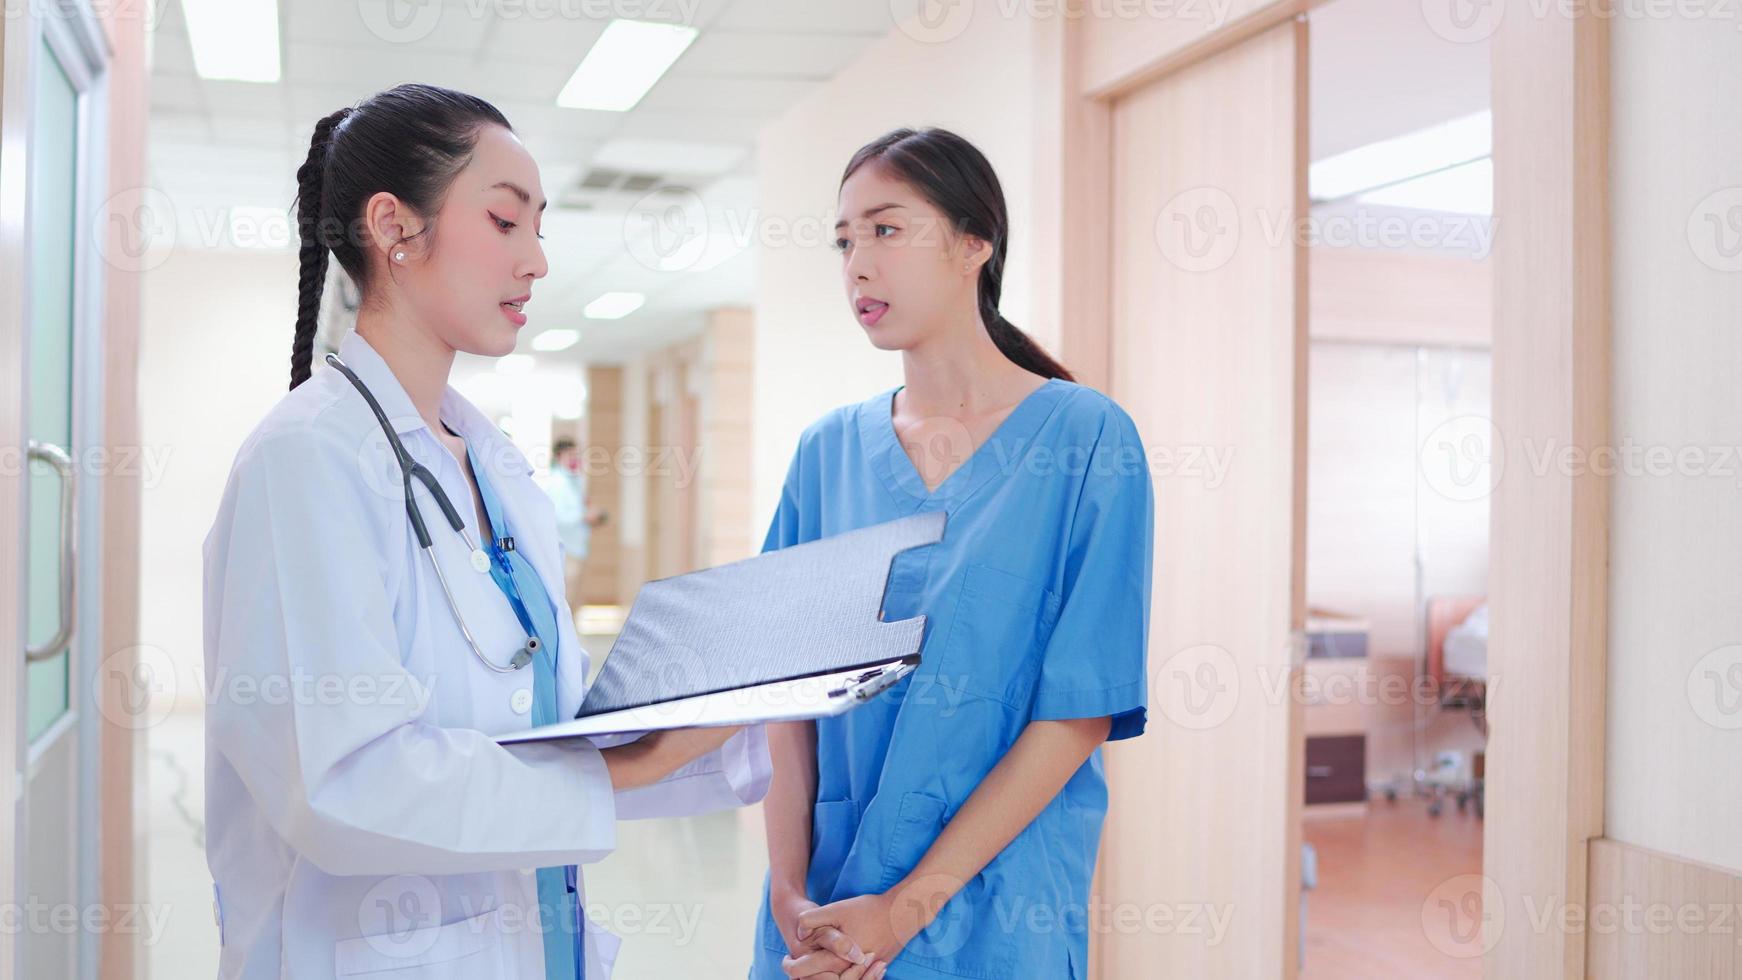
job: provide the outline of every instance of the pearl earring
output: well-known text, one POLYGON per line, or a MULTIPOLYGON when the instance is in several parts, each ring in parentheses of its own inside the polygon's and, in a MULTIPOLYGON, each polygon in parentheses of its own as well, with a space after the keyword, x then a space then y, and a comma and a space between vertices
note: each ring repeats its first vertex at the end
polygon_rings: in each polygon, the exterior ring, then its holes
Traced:
POLYGON ((394 259, 397 261, 404 261, 405 255, 404 251, 398 251, 394 253, 394 259))

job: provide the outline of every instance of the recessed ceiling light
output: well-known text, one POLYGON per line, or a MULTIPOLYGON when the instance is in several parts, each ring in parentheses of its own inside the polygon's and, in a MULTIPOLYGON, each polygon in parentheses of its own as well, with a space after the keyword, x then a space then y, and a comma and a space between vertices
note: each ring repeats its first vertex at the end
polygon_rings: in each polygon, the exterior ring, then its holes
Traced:
POLYGON ((603 320, 619 319, 639 309, 645 302, 645 297, 642 293, 624 292, 609 292, 598 297, 584 308, 583 313, 588 319, 603 320))
POLYGON ((697 30, 686 26, 621 19, 611 21, 557 96, 557 106, 608 111, 627 111, 636 105, 697 37, 697 30))
POLYGON ((573 346, 579 339, 579 332, 573 329, 565 328, 553 328, 544 331, 534 336, 531 341, 531 346, 534 350, 542 352, 552 352, 561 351, 573 346))
POLYGON ((281 76, 277 0, 181 0, 196 70, 203 79, 270 83, 279 81, 281 76))

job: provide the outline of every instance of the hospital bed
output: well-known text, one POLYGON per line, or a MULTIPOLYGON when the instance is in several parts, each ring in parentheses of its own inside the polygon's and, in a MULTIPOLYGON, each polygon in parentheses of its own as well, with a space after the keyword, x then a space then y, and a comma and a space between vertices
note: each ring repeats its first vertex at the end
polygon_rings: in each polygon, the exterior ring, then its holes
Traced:
MULTIPOLYGON (((1489 613, 1486 596, 1442 596, 1429 598, 1427 611, 1428 653, 1427 670, 1442 710, 1468 710, 1471 722, 1487 739, 1486 700, 1489 673, 1488 664, 1489 613)), ((1460 811, 1473 804, 1478 817, 1483 816, 1485 807, 1483 757, 1479 754, 1474 761, 1470 780, 1455 789, 1454 795, 1460 811)), ((1436 784, 1434 796, 1429 806, 1429 813, 1436 816, 1440 813, 1446 788, 1436 784)))

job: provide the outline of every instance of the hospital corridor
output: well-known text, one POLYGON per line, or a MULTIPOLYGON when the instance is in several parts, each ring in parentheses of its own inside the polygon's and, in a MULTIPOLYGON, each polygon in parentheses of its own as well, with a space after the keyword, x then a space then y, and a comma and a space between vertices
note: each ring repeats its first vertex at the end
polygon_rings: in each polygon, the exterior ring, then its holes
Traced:
POLYGON ((0 14, 0 516, 0 746, 15 787, 0 815, 0 980, 671 980, 1541 980, 1742 980, 1742 113, 1742 16, 1719 0, 16 0, 0 14))

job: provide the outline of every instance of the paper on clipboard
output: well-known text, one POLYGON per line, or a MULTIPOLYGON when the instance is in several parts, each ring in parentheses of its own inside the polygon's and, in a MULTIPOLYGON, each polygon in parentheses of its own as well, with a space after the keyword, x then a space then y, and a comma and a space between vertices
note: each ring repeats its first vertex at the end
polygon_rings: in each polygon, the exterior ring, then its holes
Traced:
POLYGON ((600 714, 496 737, 498 744, 512 744, 681 728, 735 726, 836 717, 889 688, 914 670, 914 662, 908 660, 837 672, 600 714))
POLYGON ((927 625, 924 615, 889 623, 880 620, 891 561, 898 552, 938 542, 944 533, 946 515, 937 510, 842 533, 705 570, 647 583, 639 590, 629 615, 573 721, 497 736, 502 743, 635 731, 821 717, 849 709, 857 700, 827 699, 795 716, 791 705, 806 683, 816 682, 836 691, 849 676, 880 668, 874 678, 894 684, 917 664, 927 625), (786 699, 785 714, 771 706, 770 699, 786 699), (688 711, 714 721, 682 720, 688 711), (578 724, 592 717, 609 715, 612 720, 578 724))

